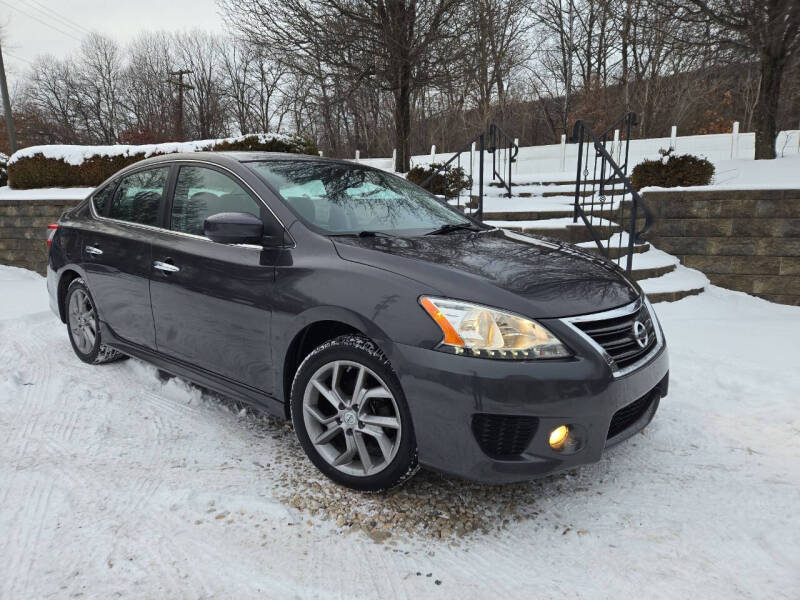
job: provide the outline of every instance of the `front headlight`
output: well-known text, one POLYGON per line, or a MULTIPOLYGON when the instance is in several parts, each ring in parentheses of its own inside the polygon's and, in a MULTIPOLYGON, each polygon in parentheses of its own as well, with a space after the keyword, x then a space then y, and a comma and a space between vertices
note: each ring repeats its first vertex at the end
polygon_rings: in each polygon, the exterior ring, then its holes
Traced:
POLYGON ((441 329, 444 335, 442 347, 457 353, 485 358, 520 360, 531 359, 560 358, 570 356, 570 352, 561 341, 540 324, 532 320, 484 306, 461 301, 423 296, 419 302, 441 329))

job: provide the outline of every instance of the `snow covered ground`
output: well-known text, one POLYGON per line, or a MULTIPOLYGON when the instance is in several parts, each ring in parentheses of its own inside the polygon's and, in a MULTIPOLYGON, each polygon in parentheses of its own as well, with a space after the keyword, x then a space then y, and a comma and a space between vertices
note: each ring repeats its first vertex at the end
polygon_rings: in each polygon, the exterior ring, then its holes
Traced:
MULTIPOLYGON (((754 168, 755 136, 753 132, 740 134, 736 143, 730 133, 686 136, 678 136, 674 142, 675 154, 691 153, 706 158, 716 165, 715 183, 723 185, 780 185, 794 187, 798 186, 796 161, 794 171, 786 170, 784 159, 800 161, 800 130, 787 130, 778 133, 775 145, 776 153, 779 158, 775 161, 758 161, 759 168, 754 168)), ((561 181, 575 178, 578 149, 577 144, 566 144, 564 148, 564 160, 562 168, 562 148, 560 144, 520 147, 516 162, 512 168, 512 180, 516 182, 535 181, 561 181)), ((673 142, 669 137, 637 139, 631 140, 629 154, 631 167, 646 159, 656 159, 660 157, 659 150, 669 148, 673 142)), ((429 154, 411 156, 412 165, 426 165, 434 162, 442 163, 453 157, 453 152, 439 152, 433 157, 429 154)), ((469 153, 462 155, 460 165, 477 180, 478 157, 476 152, 470 161, 469 153)), ((383 169, 392 170, 392 158, 370 158, 359 161, 383 169)), ((489 155, 485 164, 486 181, 491 181, 492 161, 489 155)), ((618 158, 623 150, 623 146, 610 146, 609 151, 618 158)), ((500 169, 503 173, 506 167, 503 162, 500 169)))
POLYGON ((480 486, 424 472, 404 488, 384 496, 365 496, 337 488, 318 476, 303 457, 290 429, 174 379, 162 384, 153 368, 133 359, 100 367, 86 366, 73 356, 64 327, 47 309, 44 279, 25 271, 0 266, 0 598, 348 598, 507 597, 534 598, 797 598, 800 581, 800 349, 800 310, 712 287, 703 295, 657 306, 671 348, 671 391, 648 430, 608 452, 600 463, 526 484, 501 487, 480 486), (473 533, 449 535, 466 522, 473 533))

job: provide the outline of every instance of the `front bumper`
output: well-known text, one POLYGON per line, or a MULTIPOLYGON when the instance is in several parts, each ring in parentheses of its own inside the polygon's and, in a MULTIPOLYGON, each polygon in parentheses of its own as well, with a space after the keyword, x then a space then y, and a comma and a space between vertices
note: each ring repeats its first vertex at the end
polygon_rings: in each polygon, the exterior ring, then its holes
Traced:
POLYGON ((519 362, 464 357, 418 347, 394 344, 387 352, 403 387, 411 411, 421 465, 479 482, 500 483, 530 479, 579 465, 598 461, 607 446, 620 442, 644 428, 655 415, 660 398, 667 394, 669 365, 665 341, 638 369, 616 378, 600 353, 561 321, 541 321, 576 352, 571 359, 519 362), (493 457, 483 449, 473 429, 474 415, 487 415, 536 418, 532 436, 520 454, 511 457, 493 457), (580 450, 570 453, 551 449, 548 442, 550 430, 568 423, 583 441, 580 450), (620 412, 611 431, 612 418, 620 409, 631 406, 629 410, 620 412), (620 415, 630 418, 620 421, 620 415))

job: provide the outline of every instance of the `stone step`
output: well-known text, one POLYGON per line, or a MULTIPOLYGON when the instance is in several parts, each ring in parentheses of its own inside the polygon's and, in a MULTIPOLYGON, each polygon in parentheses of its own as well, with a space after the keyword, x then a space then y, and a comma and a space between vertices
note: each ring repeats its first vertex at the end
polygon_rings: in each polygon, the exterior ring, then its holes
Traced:
POLYGON ((632 269, 632 276, 635 281, 640 281, 646 279, 650 279, 662 276, 676 270, 676 266, 674 265, 667 265, 658 267, 654 267, 637 269, 636 268, 632 269))
POLYGON ((647 296, 651 303, 666 302, 674 302, 690 296, 701 294, 704 290, 704 288, 697 288, 689 290, 682 290, 667 292, 649 293, 647 296))
MULTIPOLYGON (((585 225, 579 224, 577 225, 569 225, 565 227, 555 227, 551 228, 543 227, 539 228, 535 227, 523 227, 505 226, 506 229, 521 231, 524 233, 556 239, 574 244, 585 242, 594 241, 591 233, 585 225)), ((601 225, 594 228, 601 239, 606 239, 621 230, 617 225, 601 225)))
MULTIPOLYGON (((541 197, 559 197, 561 196, 574 197, 574 190, 566 190, 562 191, 545 191, 540 194, 541 197)), ((580 196, 585 197, 591 196, 592 194, 591 190, 582 190, 579 194, 580 196)), ((514 194, 520 196, 522 194, 514 194)))
MULTIPOLYGON (((574 188, 573 190, 553 191, 545 191, 540 194, 541 197, 569 196, 574 197, 574 188)), ((621 187, 617 187, 604 190, 604 195, 607 197, 613 196, 630 195, 629 191, 621 187)), ((579 193, 580 197, 590 197, 592 196, 599 197, 599 190, 585 189, 581 189, 579 193)), ((523 196, 523 193, 519 193, 514 196, 523 196)))
POLYGON ((516 221, 546 220, 548 219, 572 217, 573 213, 572 208, 559 211, 537 211, 533 210, 529 211, 503 212, 484 212, 483 220, 489 220, 516 221))
MULTIPOLYGON (((530 211, 484 211, 484 220, 522 221, 541 220, 569 217, 573 217, 573 211, 570 207, 562 210, 555 210, 539 211, 535 210, 535 203, 532 203, 530 211)), ((612 220, 618 220, 620 216, 620 208, 617 203, 613 209, 609 209, 609 202, 601 203, 597 202, 593 203, 582 204, 584 211, 587 215, 612 220)), ((626 209, 629 202, 623 204, 623 219, 628 220, 629 214, 626 209)))
POLYGON ((705 290, 709 284, 709 280, 702 272, 677 264, 674 270, 660 276, 639 280, 641 287, 652 301, 672 301, 679 300, 688 296, 698 294, 705 290))
MULTIPOLYGON (((608 248, 609 258, 616 259, 622 256, 625 256, 627 252, 627 247, 611 246, 613 247, 608 248)), ((635 245, 633 247, 633 251, 635 254, 647 252, 650 248, 650 244, 646 243, 645 244, 635 245)), ((597 254, 601 254, 600 250, 592 240, 592 245, 581 246, 582 249, 597 254)))
MULTIPOLYGON (((512 175, 512 187, 525 186, 575 186, 575 179, 568 179, 552 181, 546 181, 527 179, 523 179, 519 181, 515 181, 512 175)), ((594 184, 596 185, 600 185, 600 179, 587 179, 585 182, 590 185, 594 184)), ((605 182, 608 185, 621 184, 623 180, 616 179, 605 182)), ((505 187, 500 183, 495 181, 487 184, 492 187, 505 187)))

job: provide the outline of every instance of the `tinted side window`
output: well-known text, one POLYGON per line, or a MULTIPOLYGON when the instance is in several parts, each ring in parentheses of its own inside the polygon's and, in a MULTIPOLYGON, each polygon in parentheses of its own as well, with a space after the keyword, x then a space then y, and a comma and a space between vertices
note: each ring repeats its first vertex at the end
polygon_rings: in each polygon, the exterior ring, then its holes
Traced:
POLYGON ((110 202, 116 187, 116 181, 109 184, 102 189, 96 192, 92 198, 92 202, 94 203, 95 210, 98 215, 104 216, 106 208, 110 202))
POLYGON ((159 226, 159 210, 169 172, 169 166, 137 172, 122 178, 113 196, 109 214, 110 218, 153 226, 159 226))
POLYGON ((261 218, 261 205, 248 194, 241 186, 228 176, 209 168, 184 166, 180 168, 176 184, 171 217, 171 228, 176 231, 197 235, 204 235, 204 222, 207 217, 222 212, 245 212, 261 218))

